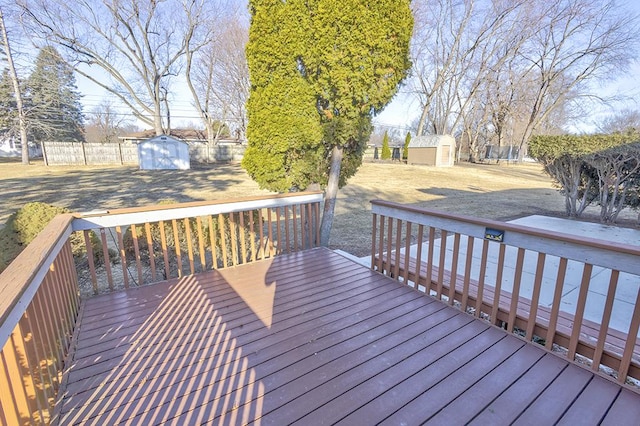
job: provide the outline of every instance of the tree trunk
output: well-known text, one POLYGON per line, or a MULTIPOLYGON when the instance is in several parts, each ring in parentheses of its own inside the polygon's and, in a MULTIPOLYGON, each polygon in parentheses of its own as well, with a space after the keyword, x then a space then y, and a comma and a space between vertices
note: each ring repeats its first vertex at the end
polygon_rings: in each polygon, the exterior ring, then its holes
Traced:
POLYGON ((341 164, 343 156, 343 148, 341 147, 334 146, 332 151, 331 162, 327 187, 325 192, 323 214, 320 231, 321 246, 328 247, 334 215, 335 206, 339 183, 339 179, 341 170, 341 164))
POLYGON ((22 164, 29 165, 29 155, 26 122, 19 82, 13 60, 3 14, 2 10, 0 8, 0 30, 2 33, 2 40, 4 45, 9 69, 9 73, 13 84, 14 91, 14 95, 16 99, 16 106, 18 114, 21 142, 22 164))

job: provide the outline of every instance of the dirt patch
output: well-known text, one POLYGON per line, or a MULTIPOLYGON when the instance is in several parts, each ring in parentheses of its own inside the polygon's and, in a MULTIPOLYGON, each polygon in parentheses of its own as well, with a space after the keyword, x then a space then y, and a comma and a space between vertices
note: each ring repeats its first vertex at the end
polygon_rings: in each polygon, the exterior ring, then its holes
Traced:
MULTIPOLYGON (((370 199, 385 199, 450 212, 497 220, 508 220, 532 214, 564 216, 564 200, 538 164, 499 165, 473 164, 464 163, 448 168, 413 166, 397 163, 367 162, 340 192, 330 245, 359 256, 370 254, 371 228, 370 199)), ((19 163, 0 163, 0 188, 2 193, 0 207, 0 224, 4 224, 9 215, 30 201, 40 201, 77 211, 102 210, 149 205, 165 199, 172 199, 180 202, 236 198, 270 193, 259 188, 238 164, 199 166, 187 171, 145 171, 132 167, 58 166, 49 168, 40 162, 25 167, 19 163)), ((623 214, 620 221, 623 225, 634 226, 638 215, 631 210, 623 214)), ((586 220, 597 220, 598 209, 594 206, 585 215, 586 220)))

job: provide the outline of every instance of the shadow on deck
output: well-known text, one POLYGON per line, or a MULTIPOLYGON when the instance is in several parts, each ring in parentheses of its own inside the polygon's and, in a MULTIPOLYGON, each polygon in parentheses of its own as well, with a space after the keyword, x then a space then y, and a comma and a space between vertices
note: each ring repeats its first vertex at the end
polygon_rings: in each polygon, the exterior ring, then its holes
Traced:
POLYGON ((321 247, 228 269, 212 271, 84 300, 57 407, 57 421, 61 424, 159 424, 244 423, 279 424, 376 424, 462 423, 503 424, 518 420, 527 423, 636 424, 640 415, 640 395, 519 338, 321 247))

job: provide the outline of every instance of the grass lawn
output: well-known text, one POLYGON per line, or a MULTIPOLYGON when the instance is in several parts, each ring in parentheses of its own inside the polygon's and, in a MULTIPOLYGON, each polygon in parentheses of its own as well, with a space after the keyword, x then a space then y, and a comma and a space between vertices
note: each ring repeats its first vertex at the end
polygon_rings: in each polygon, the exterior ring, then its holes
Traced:
MULTIPOLYGON (((450 168, 439 168, 391 163, 377 163, 367 162, 340 192, 330 245, 359 256, 369 255, 371 220, 369 200, 379 198, 484 218, 507 220, 532 214, 563 215, 565 201, 538 164, 496 165, 462 163, 450 168)), ((235 198, 270 193, 259 188, 238 164, 213 165, 185 171, 143 171, 133 167, 57 166, 48 168, 40 161, 25 167, 17 162, 0 162, 0 224, 4 224, 9 215, 28 202, 40 201, 77 211, 100 210, 149 205, 165 199, 172 199, 179 202, 235 198)), ((637 214, 627 211, 620 222, 632 225, 637 214)), ((595 206, 587 216, 587 220, 598 216, 595 206)))

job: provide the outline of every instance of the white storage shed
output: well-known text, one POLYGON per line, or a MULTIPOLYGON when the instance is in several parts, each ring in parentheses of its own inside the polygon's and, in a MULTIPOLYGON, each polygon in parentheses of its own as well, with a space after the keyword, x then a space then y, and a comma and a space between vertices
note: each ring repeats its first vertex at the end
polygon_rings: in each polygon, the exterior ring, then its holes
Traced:
POLYGON ((146 140, 138 144, 138 150, 139 166, 141 170, 168 169, 174 169, 185 170, 190 169, 190 164, 189 147, 187 143, 171 136, 161 135, 146 140))

